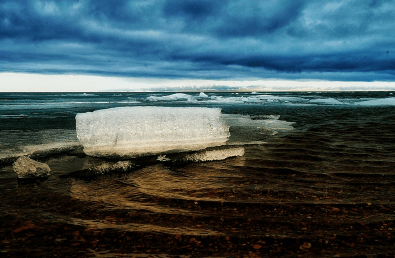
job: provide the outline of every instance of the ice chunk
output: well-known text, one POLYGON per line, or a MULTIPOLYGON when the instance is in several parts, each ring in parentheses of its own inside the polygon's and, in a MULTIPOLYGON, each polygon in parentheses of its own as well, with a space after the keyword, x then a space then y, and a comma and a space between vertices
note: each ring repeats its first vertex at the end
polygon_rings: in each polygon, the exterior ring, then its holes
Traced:
POLYGON ((133 157, 143 155, 164 153, 168 152, 201 150, 210 147, 224 145, 229 137, 229 127, 222 121, 221 110, 217 108, 183 107, 120 107, 85 113, 77 114, 76 119, 76 124, 77 136, 79 140, 84 147, 84 151, 87 155, 109 157, 133 157))
POLYGON ((13 168, 16 173, 17 173, 18 178, 28 178, 43 177, 47 177, 51 175, 51 170, 49 166, 47 164, 38 162, 29 158, 25 156, 23 156, 19 158, 13 164, 13 168))

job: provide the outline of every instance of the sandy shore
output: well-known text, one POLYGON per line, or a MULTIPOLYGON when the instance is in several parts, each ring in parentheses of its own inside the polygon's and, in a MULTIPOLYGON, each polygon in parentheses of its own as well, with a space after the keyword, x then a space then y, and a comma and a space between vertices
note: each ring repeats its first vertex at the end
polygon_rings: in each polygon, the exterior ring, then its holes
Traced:
MULTIPOLYGON (((395 253, 395 212, 393 193, 394 176, 391 167, 371 168, 367 174, 357 165, 354 172, 348 168, 347 174, 338 169, 321 167, 321 174, 313 166, 319 161, 312 154, 317 147, 304 145, 303 161, 297 157, 301 152, 280 140, 266 145, 246 146, 246 156, 213 162, 174 164, 151 163, 141 164, 127 172, 100 176, 77 177, 65 171, 82 166, 87 159, 79 152, 42 159, 58 171, 45 181, 22 182, 15 179, 15 175, 9 174, 1 179, 0 250, 2 257, 120 257, 174 257, 183 255, 191 257, 263 257, 267 256, 290 257, 300 256, 317 257, 393 257, 395 253), (286 159, 279 158, 286 148, 287 152, 286 159)), ((338 161, 337 166, 346 166, 348 163, 338 161)))

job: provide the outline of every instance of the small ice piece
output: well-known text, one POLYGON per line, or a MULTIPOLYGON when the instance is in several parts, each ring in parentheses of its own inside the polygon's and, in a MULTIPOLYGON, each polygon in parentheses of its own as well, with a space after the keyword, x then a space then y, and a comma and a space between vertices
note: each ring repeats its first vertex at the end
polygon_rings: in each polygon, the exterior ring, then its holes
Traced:
POLYGON ((49 166, 47 164, 38 162, 31 159, 25 156, 22 156, 17 159, 13 164, 13 168, 14 170, 17 174, 18 178, 32 178, 43 177, 47 177, 51 175, 50 171, 51 171, 49 166))
POLYGON ((223 160, 232 157, 242 156, 245 154, 245 150, 242 146, 238 148, 232 148, 224 149, 212 150, 194 153, 194 154, 187 155, 181 160, 186 161, 201 162, 210 161, 214 161, 223 160))
POLYGON ((310 100, 310 103, 322 104, 335 105, 344 104, 344 103, 340 101, 333 98, 328 98, 322 99, 324 98, 317 98, 319 99, 314 99, 310 100))
POLYGON ((192 101, 194 100, 193 96, 187 94, 181 93, 177 93, 173 94, 159 97, 155 96, 151 96, 147 97, 147 100, 150 101, 155 101, 153 102, 160 101, 192 101))
POLYGON ((162 161, 162 162, 166 161, 170 161, 170 159, 165 156, 167 155, 159 155, 157 158, 158 161, 162 161))
POLYGON ((113 162, 107 162, 103 161, 99 164, 95 164, 95 162, 88 159, 87 159, 84 164, 83 170, 85 170, 89 173, 86 175, 101 175, 108 174, 114 172, 126 172, 134 167, 134 164, 130 161, 119 161, 115 163, 113 162))
POLYGON ((208 98, 208 95, 203 92, 200 92, 199 96, 197 97, 202 98, 208 98))
POLYGON ((263 117, 270 120, 278 120, 280 117, 280 115, 264 115, 263 117))
POLYGON ((182 151, 193 151, 226 144, 229 134, 229 128, 222 119, 221 113, 221 109, 217 108, 185 107, 153 107, 122 107, 77 114, 76 119, 76 124, 77 136, 79 140, 84 147, 84 152, 88 155, 102 157, 125 158, 182 151))

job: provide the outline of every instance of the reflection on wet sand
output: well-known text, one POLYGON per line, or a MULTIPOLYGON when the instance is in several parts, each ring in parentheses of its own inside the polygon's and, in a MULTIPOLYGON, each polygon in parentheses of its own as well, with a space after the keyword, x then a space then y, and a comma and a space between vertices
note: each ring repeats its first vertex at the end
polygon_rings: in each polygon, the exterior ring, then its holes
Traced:
POLYGON ((90 230, 99 230, 108 229, 117 230, 121 232, 153 232, 171 234, 196 235, 206 236, 210 235, 214 236, 214 235, 218 236, 223 235, 223 233, 206 229, 200 229, 191 225, 191 227, 168 227, 150 224, 130 223, 124 223, 120 224, 116 222, 116 219, 113 220, 109 217, 102 220, 98 220, 82 219, 74 217, 63 216, 58 214, 48 213, 41 213, 41 217, 50 219, 59 223, 64 223, 77 226, 81 226, 85 227, 90 230))
MULTIPOLYGON (((157 164, 143 168, 132 173, 106 178, 102 180, 88 181, 73 179, 70 193, 73 198, 89 201, 111 204, 115 208, 123 208, 147 210, 154 212, 173 214, 199 214, 199 212, 192 212, 188 210, 167 207, 158 205, 159 203, 145 202, 146 199, 157 197, 171 199, 218 202, 223 202, 224 198, 214 197, 199 197, 193 196, 195 192, 214 191, 220 191, 231 187, 228 177, 241 177, 241 175, 237 175, 230 173, 231 166, 222 166, 212 163, 214 167, 210 168, 206 166, 208 164, 196 164, 185 172, 185 168, 178 167, 174 170, 162 164, 157 164)), ((228 161, 239 165, 243 158, 239 157, 228 161)))
MULTIPOLYGON (((210 202, 214 205, 219 205, 225 201, 225 198, 215 197, 202 197, 192 196, 197 192, 219 192, 232 186, 227 178, 241 177, 230 172, 231 167, 242 162, 243 157, 238 157, 227 161, 227 163, 221 165, 214 163, 211 164, 211 168, 206 165, 210 163, 202 164, 198 163, 186 170, 181 167, 177 167, 173 170, 163 164, 152 165, 128 174, 108 176, 105 178, 90 181, 71 179, 70 196, 75 199, 87 202, 91 202, 106 205, 107 209, 121 210, 135 210, 139 211, 152 212, 156 214, 178 215, 203 217, 210 216, 205 209, 191 209, 179 207, 173 207, 159 201, 155 202, 151 201, 157 198, 166 199, 176 203, 178 200, 191 201, 194 206, 198 207, 200 201, 210 202)), ((125 231, 148 232, 158 232, 170 234, 197 235, 223 235, 217 230, 212 230, 199 228, 194 225, 187 227, 183 226, 167 227, 150 224, 129 223, 123 224, 115 224, 110 221, 100 221, 72 218, 71 223, 92 228, 110 228, 125 231)), ((92 167, 103 167, 103 164, 92 167)), ((67 220, 66 216, 63 220, 67 220)))

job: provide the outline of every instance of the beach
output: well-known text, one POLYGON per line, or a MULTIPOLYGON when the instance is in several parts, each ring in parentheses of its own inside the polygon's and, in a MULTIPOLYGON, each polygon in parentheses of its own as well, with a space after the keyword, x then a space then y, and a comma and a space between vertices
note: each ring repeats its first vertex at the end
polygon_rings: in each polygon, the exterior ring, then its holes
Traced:
MULTIPOLYGON (((81 104, 46 110, 37 108, 30 112, 3 108, 1 130, 8 135, 19 133, 28 136, 50 131, 52 136, 56 132, 59 140, 54 143, 43 137, 31 140, 30 146, 36 150, 44 144, 62 144, 70 149, 57 152, 40 150, 33 158, 50 166, 53 173, 48 179, 19 180, 13 170, 11 159, 24 148, 12 146, 7 149, 8 160, 3 159, 0 175, 0 249, 2 257, 137 257, 329 257, 391 257, 395 255, 394 237, 395 223, 395 163, 394 150, 395 115, 390 92, 382 93, 346 93, 337 95, 329 93, 289 93, 285 94, 251 93, 240 94, 226 93, 204 96, 197 94, 175 95, 169 94, 131 94, 127 96, 131 102, 125 104, 125 99, 107 98, 109 103, 99 104, 103 99, 93 101, 87 96, 81 96, 81 104), (209 161, 179 161, 186 153, 169 154, 170 161, 153 155, 131 160, 132 165, 125 170, 115 169, 105 173, 98 173, 91 169, 106 164, 110 167, 119 161, 86 156, 73 133, 75 113, 125 105, 153 106, 199 106, 220 108, 228 120, 232 121, 230 142, 225 146, 214 148, 225 152, 235 148, 244 148, 243 155, 209 161), (28 116, 35 128, 29 128, 27 123, 9 116, 22 114, 28 116), (253 121, 263 121, 258 129, 253 121), (250 125, 240 124, 248 119, 250 125)), ((21 146, 26 146, 29 140, 19 139, 21 146)))

